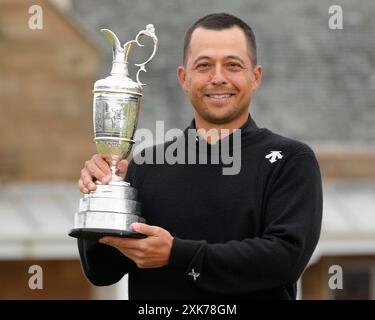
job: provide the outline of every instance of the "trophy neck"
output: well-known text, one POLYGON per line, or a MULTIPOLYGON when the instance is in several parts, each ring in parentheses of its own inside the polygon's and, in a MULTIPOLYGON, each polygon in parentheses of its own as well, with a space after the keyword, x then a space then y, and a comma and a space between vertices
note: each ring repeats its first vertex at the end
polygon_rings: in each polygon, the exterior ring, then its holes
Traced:
POLYGON ((117 166, 117 162, 119 161, 111 159, 111 163, 111 167, 110 165, 111 172, 112 182, 119 182, 123 181, 123 178, 117 175, 117 170, 118 172, 117 166))
POLYGON ((126 62, 116 59, 117 60, 113 60, 112 64, 111 75, 116 77, 127 78, 128 78, 128 65, 126 62))

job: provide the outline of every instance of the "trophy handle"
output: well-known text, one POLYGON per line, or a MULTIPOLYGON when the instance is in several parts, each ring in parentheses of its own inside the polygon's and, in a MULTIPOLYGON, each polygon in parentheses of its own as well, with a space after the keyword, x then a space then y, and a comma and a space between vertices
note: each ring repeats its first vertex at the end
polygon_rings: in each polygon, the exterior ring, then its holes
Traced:
POLYGON ((140 67, 139 68, 136 75, 136 79, 139 85, 142 86, 147 85, 139 81, 139 75, 140 71, 147 72, 145 65, 150 62, 154 57, 156 53, 158 46, 158 38, 156 37, 155 30, 153 24, 147 24, 146 29, 139 32, 134 40, 128 41, 128 42, 124 44, 125 60, 126 65, 128 62, 128 56, 130 52, 131 48, 134 43, 141 47, 145 46, 139 42, 139 37, 143 36, 141 35, 146 35, 152 38, 154 45, 153 51, 151 55, 145 62, 137 64, 134 65, 138 67, 140 67))

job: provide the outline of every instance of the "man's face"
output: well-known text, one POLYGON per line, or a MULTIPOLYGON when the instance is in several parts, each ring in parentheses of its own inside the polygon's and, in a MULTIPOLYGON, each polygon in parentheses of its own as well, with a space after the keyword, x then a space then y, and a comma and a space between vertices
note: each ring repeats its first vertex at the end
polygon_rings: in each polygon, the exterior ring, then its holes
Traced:
POLYGON ((245 33, 238 27, 221 30, 210 30, 199 27, 193 31, 190 43, 185 66, 178 68, 178 78, 183 88, 188 94, 195 111, 195 117, 199 120, 211 124, 226 124, 241 119, 247 119, 248 109, 252 97, 252 93, 260 85, 262 70, 261 66, 253 66, 250 59, 245 33))

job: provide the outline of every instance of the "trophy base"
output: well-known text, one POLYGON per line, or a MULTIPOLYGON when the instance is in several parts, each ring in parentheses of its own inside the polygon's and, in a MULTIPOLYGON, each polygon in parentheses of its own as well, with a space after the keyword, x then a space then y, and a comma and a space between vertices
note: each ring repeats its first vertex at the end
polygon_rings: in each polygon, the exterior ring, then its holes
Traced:
POLYGON ((143 234, 124 230, 109 229, 93 228, 75 228, 70 231, 69 236, 82 239, 98 241, 101 238, 105 236, 109 236, 127 238, 133 238, 140 239, 148 237, 143 234))
POLYGON ((97 187, 96 191, 91 192, 80 199, 79 207, 79 211, 75 213, 74 226, 69 232, 69 236, 79 238, 93 240, 98 240, 102 237, 107 236, 111 236, 127 238, 145 238, 146 236, 137 232, 132 231, 131 226, 132 223, 145 223, 145 219, 141 215, 141 205, 137 200, 137 191, 126 182, 120 181, 112 181, 107 185, 96 182, 97 187))

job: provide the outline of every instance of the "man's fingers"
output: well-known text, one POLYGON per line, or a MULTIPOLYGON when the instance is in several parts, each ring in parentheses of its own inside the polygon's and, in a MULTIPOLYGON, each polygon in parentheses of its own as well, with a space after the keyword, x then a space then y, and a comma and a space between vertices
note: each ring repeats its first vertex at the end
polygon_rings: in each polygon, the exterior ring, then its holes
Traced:
MULTIPOLYGON (((110 174, 109 165, 98 155, 94 155, 90 160, 85 162, 86 176, 89 175, 92 181, 94 177, 95 178, 104 183, 108 183, 110 180, 110 174)), ((87 186, 84 179, 83 180, 84 184, 87 186)))
POLYGON ((90 191, 92 191, 96 190, 96 186, 94 182, 93 183, 93 178, 90 173, 86 168, 85 168, 81 170, 81 178, 83 186, 90 191))
POLYGON ((119 161, 117 165, 118 170, 117 175, 122 177, 125 178, 127 172, 128 166, 128 161, 124 159, 124 160, 119 161))
POLYGON ((89 193, 89 191, 84 185, 82 179, 79 179, 78 184, 78 186, 81 192, 84 193, 89 193))
POLYGON ((100 155, 97 154, 92 157, 92 158, 98 169, 100 169, 102 173, 110 178, 111 177, 111 173, 110 166, 107 161, 100 156, 100 155))
POLYGON ((159 227, 155 226, 148 225, 143 223, 132 223, 131 226, 130 226, 133 231, 138 232, 145 235, 150 236, 155 236, 159 235, 161 229, 159 227))
POLYGON ((142 244, 139 243, 140 239, 123 238, 117 237, 105 236, 99 240, 99 242, 116 247, 121 248, 134 249, 138 249, 142 247, 142 244))

